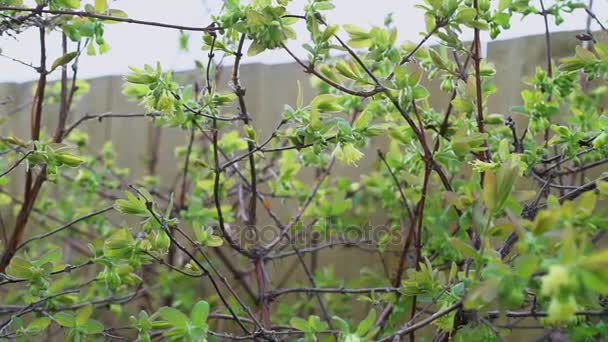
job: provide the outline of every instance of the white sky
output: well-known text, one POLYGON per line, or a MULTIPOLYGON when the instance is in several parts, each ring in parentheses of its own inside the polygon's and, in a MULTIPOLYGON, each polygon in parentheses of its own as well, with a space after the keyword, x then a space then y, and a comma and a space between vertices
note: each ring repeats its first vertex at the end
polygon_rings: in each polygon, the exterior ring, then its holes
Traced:
MULTIPOLYGON (((111 46, 111 50, 104 55, 91 57, 83 55, 79 67, 79 75, 86 78, 127 73, 129 65, 140 66, 146 63, 151 64, 159 60, 165 69, 184 70, 193 68, 193 59, 204 59, 204 52, 200 50, 201 33, 191 33, 189 53, 180 52, 178 48, 178 34, 175 30, 128 24, 106 25, 106 40, 111 46)), ((337 8, 327 14, 330 24, 356 24, 360 26, 381 25, 387 13, 393 12, 396 25, 399 31, 399 41, 418 41, 424 28, 422 10, 413 6, 423 0, 334 0, 337 8)), ((116 0, 111 2, 111 7, 125 10, 131 18, 192 26, 206 26, 209 22, 210 11, 218 10, 222 0, 116 0)), ((4 54, 35 65, 39 58, 37 31, 31 30, 18 36, 16 40, 5 36, 0 37, 0 47, 4 54)), ((4 58, 0 58, 0 82, 20 82, 34 79, 37 75, 33 70, 4 58)), ((523 21, 515 20, 512 24, 512 29, 501 35, 500 40, 525 35, 538 34, 544 32, 542 16, 527 16, 523 21)), ((587 15, 579 9, 578 14, 567 17, 565 23, 556 28, 551 19, 550 31, 584 29, 587 15)), ((246 58, 244 62, 282 63, 291 61, 290 57, 283 51, 278 50, 264 53, 253 58, 246 58)), ((55 34, 48 39, 49 51, 49 64, 60 55, 60 34, 55 34)), ((300 42, 291 42, 290 47, 300 55, 305 56, 304 50, 300 46, 306 37, 303 24, 295 24, 300 42)), ((595 0, 594 11, 603 21, 608 20, 608 0, 595 0)), ((293 13, 302 13, 302 9, 307 0, 294 0, 290 6, 293 13)), ((463 38, 470 39, 472 33, 466 32, 463 38)), ((546 5, 550 5, 552 1, 546 0, 546 5)), ((593 28, 598 29, 597 25, 593 22, 593 28)))

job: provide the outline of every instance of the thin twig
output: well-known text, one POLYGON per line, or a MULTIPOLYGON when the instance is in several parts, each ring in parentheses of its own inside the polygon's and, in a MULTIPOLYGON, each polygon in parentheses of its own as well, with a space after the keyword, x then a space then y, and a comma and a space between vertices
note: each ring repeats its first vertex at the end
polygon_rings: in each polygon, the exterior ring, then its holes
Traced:
POLYGON ((51 14, 56 15, 68 15, 81 17, 94 18, 104 20, 127 23, 151 26, 181 30, 186 31, 212 32, 222 29, 216 26, 212 24, 206 27, 196 27, 177 25, 151 21, 140 20, 113 16, 81 11, 57 10, 51 10, 34 8, 30 8, 10 6, 0 6, 0 11, 10 10, 15 11, 51 14))

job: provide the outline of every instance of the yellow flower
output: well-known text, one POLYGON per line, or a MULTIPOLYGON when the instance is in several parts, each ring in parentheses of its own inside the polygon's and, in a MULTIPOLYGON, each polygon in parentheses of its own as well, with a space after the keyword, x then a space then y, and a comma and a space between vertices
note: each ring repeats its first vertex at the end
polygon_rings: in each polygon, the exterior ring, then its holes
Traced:
POLYGON ((569 286, 571 282, 570 277, 566 268, 560 265, 555 265, 550 267, 548 274, 543 277, 542 279, 541 294, 547 296, 556 295, 560 293, 561 288, 569 286))
POLYGON ((346 164, 352 165, 356 166, 356 162, 362 159, 363 153, 356 149, 352 143, 347 143, 343 145, 338 143, 334 151, 334 156, 339 160, 346 164))
POLYGON ((174 108, 174 102, 173 98, 166 94, 164 94, 159 97, 157 104, 157 108, 160 112, 168 114, 173 114, 174 108))
POLYGON ((577 304, 576 299, 572 296, 571 296, 564 300, 553 298, 550 303, 547 311, 548 315, 546 321, 549 323, 558 323, 567 322, 573 320, 575 316, 577 308, 577 304))

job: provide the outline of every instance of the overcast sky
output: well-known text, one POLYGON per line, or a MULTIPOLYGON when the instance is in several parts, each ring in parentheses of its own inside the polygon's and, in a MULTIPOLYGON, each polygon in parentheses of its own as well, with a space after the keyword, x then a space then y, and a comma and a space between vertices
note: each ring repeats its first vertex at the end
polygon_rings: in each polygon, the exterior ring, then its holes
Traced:
MULTIPOLYGON (((181 52, 178 48, 178 34, 175 30, 128 24, 106 25, 106 39, 112 49, 104 55, 92 57, 86 56, 81 60, 79 71, 80 75, 85 78, 105 75, 122 74, 128 71, 128 65, 138 66, 159 61, 167 69, 184 70, 193 68, 193 59, 203 59, 205 53, 200 50, 201 35, 196 33, 190 34, 190 53, 181 52)), ((337 24, 353 23, 362 26, 381 25, 387 13, 392 12, 399 32, 399 41, 418 41, 424 26, 422 11, 413 6, 423 0, 333 0, 338 8, 328 13, 329 22, 337 24)), ((209 16, 221 6, 222 0, 111 0, 111 7, 125 10, 132 18, 191 26, 206 26, 209 22, 209 16)), ((36 64, 39 54, 37 31, 31 30, 20 35, 15 39, 4 36, 0 37, 0 46, 3 54, 36 64)), ((0 58, 0 82, 19 82, 33 79, 37 76, 33 70, 10 61, 5 58, 0 58)), ((500 40, 525 35, 538 34, 544 32, 542 16, 528 16, 523 21, 515 20, 511 30, 501 35, 500 40)), ((582 10, 567 18, 565 23, 557 27, 551 21, 550 31, 585 29, 586 15, 582 10)), ((281 63, 291 61, 285 52, 278 50, 265 53, 254 58, 247 58, 245 62, 281 63)), ((59 43, 60 36, 56 34, 49 38, 49 61, 60 55, 59 43)), ((608 0, 595 0, 594 11, 603 20, 608 20, 608 0)), ((305 56, 300 45, 306 38, 303 25, 296 26, 300 41, 291 42, 290 46, 301 55, 305 56)), ((289 6, 293 13, 300 13, 307 0, 296 0, 289 6)), ((466 32, 463 38, 470 39, 472 33, 466 32)), ((551 5, 552 0, 545 0, 546 5, 551 5)), ((484 36, 484 41, 488 40, 488 36, 484 36)), ((593 28, 598 28, 594 22, 593 28)))

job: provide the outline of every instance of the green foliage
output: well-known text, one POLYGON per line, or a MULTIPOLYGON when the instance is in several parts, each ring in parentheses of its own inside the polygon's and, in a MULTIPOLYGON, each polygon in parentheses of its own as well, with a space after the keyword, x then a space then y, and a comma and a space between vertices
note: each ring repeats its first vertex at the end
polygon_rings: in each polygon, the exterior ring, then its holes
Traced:
POLYGON ((204 301, 200 301, 193 306, 189 317, 177 309, 170 307, 164 307, 159 309, 156 314, 160 319, 154 322, 153 326, 162 327, 168 330, 164 334, 169 340, 176 341, 192 341, 207 342, 206 338, 208 329, 207 319, 209 312, 209 304, 204 301))
POLYGON ((290 325, 294 328, 305 333, 305 337, 300 341, 310 342, 314 342, 318 341, 316 334, 323 331, 328 329, 328 323, 324 322, 317 316, 309 316, 308 321, 298 317, 293 317, 290 321, 290 325))
MULTIPOLYGON (((42 21, 37 11, 0 10, 3 31, 17 35, 30 26, 43 25, 47 32, 60 31, 71 41, 64 54, 46 61, 36 88, 63 69, 73 76, 81 58, 109 51, 104 25, 123 21, 179 30, 178 45, 181 50, 205 49, 208 59, 195 62, 202 76, 193 83, 157 64, 134 67, 124 78, 123 95, 143 105, 146 115, 90 114, 70 122, 76 104, 87 93, 96 94, 85 81, 65 77, 32 92, 31 139, 9 135, 0 139, 0 210, 14 212, 14 228, 2 238, 1 311, 9 319, 0 325, 0 339, 32 340, 60 328, 66 339, 76 341, 107 338, 150 341, 157 335, 173 341, 211 341, 227 339, 363 342, 426 334, 431 326, 438 338, 448 337, 456 341, 501 341, 519 328, 514 318, 531 317, 539 321, 539 330, 558 329, 574 341, 598 340, 607 334, 604 297, 608 294, 608 252, 598 244, 608 225, 604 202, 608 197, 606 166, 608 154, 608 46, 590 32, 578 38, 592 42, 577 46, 570 57, 534 66, 514 106, 492 114, 488 109, 491 99, 503 94, 494 83, 499 70, 478 55, 479 45, 462 42, 462 32, 488 33, 492 40, 531 15, 561 24, 570 12, 585 12, 583 1, 563 0, 544 3, 521 0, 425 0, 418 3, 426 25, 420 42, 401 42, 391 14, 380 26, 334 25, 326 14, 336 6, 329 0, 311 0, 296 10, 289 0, 226 0, 208 27, 196 28, 130 19, 107 1, 52 0, 38 3, 45 10, 42 21), (250 98, 241 81, 240 65, 249 57, 269 50, 281 50, 309 75, 316 93, 308 99, 299 81, 296 103, 285 104, 277 126, 259 120, 246 106, 250 98), (155 172, 158 153, 147 156, 147 173, 120 167, 125 147, 109 140, 98 149, 81 126, 88 120, 120 120, 148 116, 156 127, 184 133, 184 145, 175 147, 173 179, 155 172), (353 245, 359 252, 372 251, 374 258, 345 255, 332 265, 317 252, 331 247, 344 254, 353 245), (307 60, 292 53, 296 24, 306 28, 308 37, 301 37, 307 60), (291 257, 295 262, 282 281, 275 276, 274 261, 291 257), (353 178, 339 172, 370 164, 371 170, 353 178), (50 106, 58 105, 58 125, 46 126, 50 106), (353 263, 361 269, 360 274, 345 278, 341 266, 353 263), (219 75, 229 68, 229 90, 220 92, 219 75), (304 267, 306 278, 290 276, 295 267, 304 267), (13 195, 13 184, 25 183, 23 194, 13 195), (435 49, 423 44, 431 38, 440 43, 435 49), (382 146, 377 159, 368 147, 382 146), (436 95, 444 95, 451 100, 437 104, 436 95), (220 68, 220 57, 233 64, 220 68), (498 326, 508 317, 509 330, 498 326), (383 227, 371 226, 377 218, 383 227)), ((24 6, 21 1, 0 1, 0 6, 24 6)))
POLYGON ((93 306, 89 304, 77 310, 73 313, 64 312, 60 312, 54 315, 53 320, 58 324, 67 329, 67 341, 78 341, 85 340, 87 335, 94 335, 102 333, 104 331, 104 327, 102 323, 96 320, 90 318, 93 312, 93 306))

